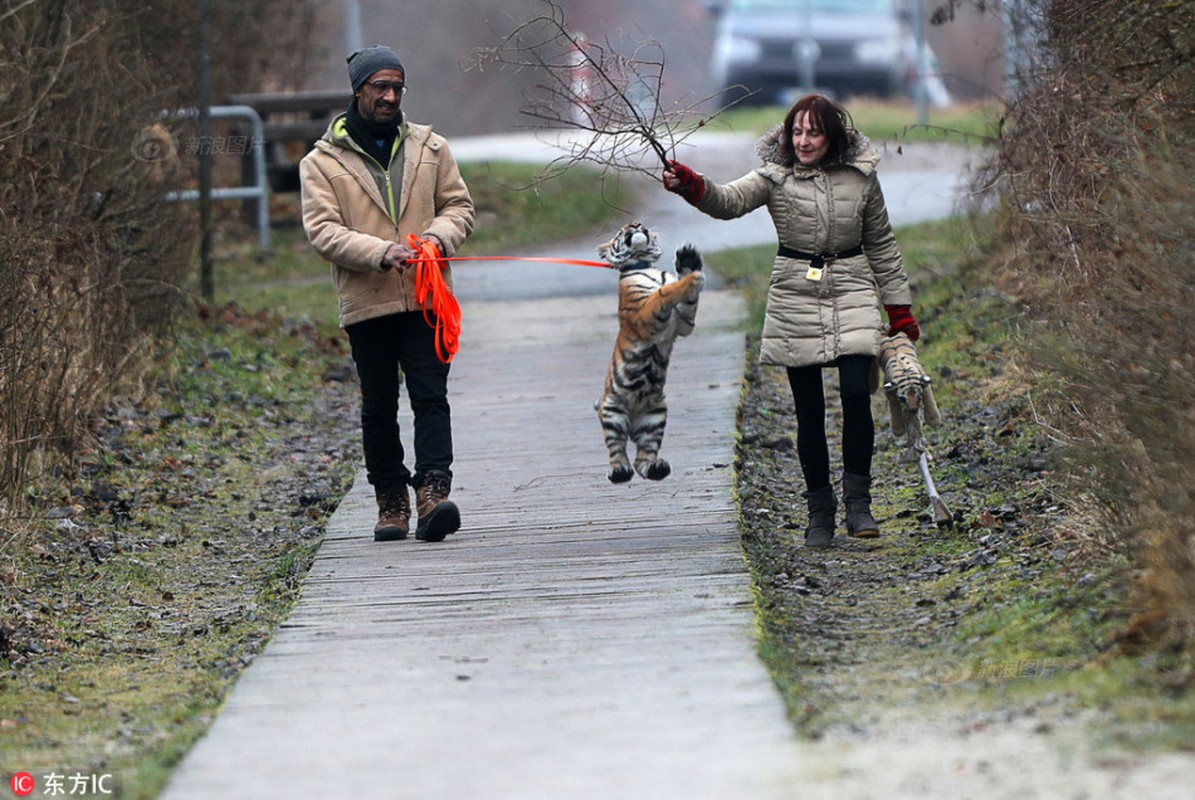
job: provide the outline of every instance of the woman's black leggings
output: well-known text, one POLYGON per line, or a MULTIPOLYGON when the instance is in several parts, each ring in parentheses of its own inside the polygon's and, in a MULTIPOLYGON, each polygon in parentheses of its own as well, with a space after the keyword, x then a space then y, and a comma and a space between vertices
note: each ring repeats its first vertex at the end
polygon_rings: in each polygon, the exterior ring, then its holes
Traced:
MULTIPOLYGON (((815 491, 830 484, 829 454, 826 433, 825 402, 821 365, 787 368, 788 376, 794 399, 798 427, 797 450, 808 491, 815 491)), ((843 466, 845 472, 870 477, 874 437, 874 426, 871 413, 870 378, 873 361, 872 356, 842 356, 837 363, 840 381, 840 394, 843 412, 843 466)))

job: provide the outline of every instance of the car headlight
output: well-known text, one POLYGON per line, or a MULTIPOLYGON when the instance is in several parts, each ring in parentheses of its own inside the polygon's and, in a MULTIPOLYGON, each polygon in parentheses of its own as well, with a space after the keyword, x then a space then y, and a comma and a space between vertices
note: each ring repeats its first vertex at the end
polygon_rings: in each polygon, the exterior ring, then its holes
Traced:
POLYGON ((871 64, 891 64, 897 61, 901 54, 901 45, 899 40, 895 38, 882 38, 862 41, 856 44, 854 50, 856 59, 860 62, 871 64))

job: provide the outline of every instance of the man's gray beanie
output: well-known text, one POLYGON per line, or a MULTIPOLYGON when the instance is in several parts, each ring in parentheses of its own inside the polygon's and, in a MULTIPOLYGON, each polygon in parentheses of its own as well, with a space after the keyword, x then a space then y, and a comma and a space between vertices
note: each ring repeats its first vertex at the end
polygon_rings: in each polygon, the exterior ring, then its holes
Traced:
POLYGON ((405 77, 405 70, 397 56, 390 48, 383 45, 374 45, 356 51, 347 57, 349 75, 353 91, 356 92, 374 73, 384 69, 395 69, 403 72, 405 77))

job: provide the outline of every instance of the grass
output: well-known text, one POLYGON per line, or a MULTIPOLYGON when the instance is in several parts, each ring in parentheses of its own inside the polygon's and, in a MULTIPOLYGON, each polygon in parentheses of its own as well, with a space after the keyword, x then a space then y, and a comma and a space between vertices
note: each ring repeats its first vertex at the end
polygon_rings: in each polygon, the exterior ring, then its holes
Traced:
MULTIPOLYGON (((871 596, 895 615, 916 591, 929 610, 950 606, 952 618, 939 635, 918 645, 915 667, 902 661, 911 655, 897 646, 865 654, 862 661, 893 676, 907 671, 946 679, 938 695, 970 707, 1005 708, 1059 702, 1106 712, 1097 739, 1107 745, 1190 749, 1195 737, 1195 698, 1186 688, 1190 672, 1178 656, 1119 644, 1130 617, 1127 559, 1086 547, 1081 499, 1068 496, 1058 475, 1051 474, 1048 439, 1032 418, 1031 391, 1050 377, 1017 373, 1008 365, 1019 344, 1020 304, 985 284, 984 258, 968 223, 948 220, 901 228, 895 231, 914 287, 914 310, 924 328, 918 354, 935 380, 935 394, 946 420, 946 429, 931 432, 931 449, 940 455, 933 475, 955 511, 965 510, 965 518, 952 532, 918 529, 917 535, 885 541, 857 565, 864 572, 886 557, 911 566, 936 560, 950 567, 938 580, 917 579, 871 596), (986 538, 998 543, 991 563, 967 568, 986 538), (1016 524, 1008 528, 988 515, 1003 506, 1018 509, 1016 524), (946 605, 942 598, 962 596, 946 605)), ((859 698, 825 695, 825 678, 809 681, 811 645, 790 622, 813 612, 782 588, 776 591, 775 568, 790 576, 810 567, 769 565, 787 543, 756 543, 757 531, 744 530, 759 561, 752 566, 762 618, 761 656, 774 672, 798 727, 815 736, 829 722, 841 722, 859 698)), ((708 255, 709 267, 745 293, 752 332, 760 331, 774 248, 764 247, 708 255)), ((924 490, 887 474, 876 508, 882 517, 899 520, 924 490)), ((769 458, 740 448, 740 461, 769 458)), ((898 694, 888 694, 884 701, 901 703, 898 694)), ((882 427, 887 413, 879 412, 877 427, 882 427)), ((877 458, 877 469, 883 469, 886 455, 877 458)))
POLYGON ((968 619, 948 645, 973 698, 991 709, 1021 703, 1029 706, 1043 698, 1069 698, 1075 707, 1104 712, 1104 722, 1095 733, 1095 747, 1111 746, 1133 750, 1166 749, 1192 751, 1195 740, 1195 697, 1186 687, 1189 677, 1185 670, 1171 668, 1172 654, 1150 650, 1135 651, 1114 644, 1128 617, 1123 586, 1107 582, 1082 588, 1061 577, 1021 586, 1010 580, 992 587, 997 593, 993 607, 968 619))
POLYGON ((593 169, 573 166, 546 179, 524 164, 497 161, 493 162, 467 162, 460 166, 472 193, 479 217, 479 226, 467 243, 466 252, 501 252, 535 243, 564 240, 591 231, 608 223, 633 201, 633 195, 623 182, 605 177, 593 169))
POLYGON ((302 496, 332 495, 347 488, 355 469, 350 448, 310 451, 305 435, 329 423, 330 392, 320 374, 344 359, 344 352, 310 329, 227 309, 207 320, 183 320, 147 393, 139 402, 118 401, 98 423, 94 441, 58 479, 39 486, 36 508, 69 510, 70 526, 58 525, 53 514, 29 522, 35 545, 13 554, 0 569, 5 634, 18 656, 0 661, 0 703, 6 766, 38 772, 113 774, 121 797, 154 797, 174 761, 205 728, 228 686, 288 612, 314 548, 312 540, 334 505, 303 502, 302 496))
MULTIPOLYGON (((896 142, 948 142, 977 145, 991 141, 997 134, 1001 110, 999 106, 991 104, 958 104, 942 109, 930 109, 926 124, 918 124, 915 106, 911 103, 860 99, 844 103, 856 127, 874 141, 888 140, 896 142)), ((710 129, 762 134, 783 120, 788 108, 781 106, 764 106, 745 108, 732 108, 709 123, 710 129)))

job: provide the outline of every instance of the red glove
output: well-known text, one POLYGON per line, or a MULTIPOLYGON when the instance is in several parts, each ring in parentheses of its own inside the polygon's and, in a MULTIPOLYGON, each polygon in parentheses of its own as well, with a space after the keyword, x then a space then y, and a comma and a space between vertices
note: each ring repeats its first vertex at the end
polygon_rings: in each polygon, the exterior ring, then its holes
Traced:
POLYGON ((915 342, 919 339, 920 333, 919 325, 912 314, 908 305, 884 305, 885 310, 888 316, 889 324, 887 335, 892 336, 899 332, 905 333, 911 341, 915 342))
POLYGON ((667 190, 678 194, 688 203, 695 205, 700 201, 704 194, 705 188, 704 178, 682 163, 674 160, 668 162, 670 166, 665 170, 664 185, 667 190), (675 177, 671 181, 670 177, 675 177))

